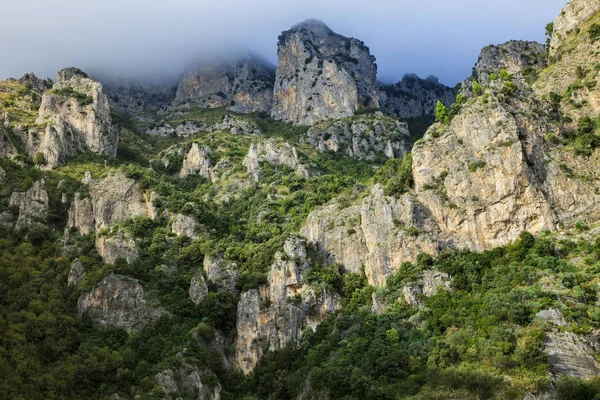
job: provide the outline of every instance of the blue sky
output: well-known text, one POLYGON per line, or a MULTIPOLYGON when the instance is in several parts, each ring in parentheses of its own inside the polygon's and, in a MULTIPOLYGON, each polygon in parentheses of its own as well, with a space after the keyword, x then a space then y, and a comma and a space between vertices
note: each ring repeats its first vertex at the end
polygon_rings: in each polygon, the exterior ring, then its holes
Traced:
POLYGON ((409 0, 364 0, 360 1, 324 0, 287 1, 283 0, 169 0, 22 0, 8 2, 3 7, 0 28, 0 79, 32 71, 41 76, 54 78, 58 69, 68 66, 77 66, 97 76, 159 80, 175 79, 191 62, 248 51, 259 54, 275 65, 277 35, 296 23, 309 18, 321 19, 337 32, 363 40, 378 59, 379 79, 385 82, 397 81, 406 73, 416 73, 422 76, 437 75, 444 84, 453 85, 469 75, 482 47, 515 39, 544 41, 544 26, 558 15, 567 0, 506 0, 495 2, 480 0, 409 0))

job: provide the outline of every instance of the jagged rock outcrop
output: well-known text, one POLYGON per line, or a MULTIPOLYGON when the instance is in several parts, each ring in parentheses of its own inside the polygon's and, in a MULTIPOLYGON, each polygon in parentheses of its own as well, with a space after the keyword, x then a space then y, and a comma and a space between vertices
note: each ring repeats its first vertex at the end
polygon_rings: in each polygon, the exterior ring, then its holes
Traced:
POLYGON ((586 159, 547 142, 544 136, 554 130, 542 113, 534 111, 545 107, 533 100, 533 95, 525 88, 521 94, 514 94, 509 101, 502 97, 490 96, 484 101, 481 97, 467 103, 447 127, 433 126, 425 137, 431 138, 413 148, 413 175, 419 200, 431 214, 443 232, 453 236, 454 245, 475 250, 488 249, 503 245, 515 239, 522 230, 537 233, 545 229, 554 230, 560 225, 571 226, 579 219, 588 222, 599 220, 600 214, 588 205, 599 201, 595 190, 599 178, 595 172, 599 154, 586 159))
POLYGON ((201 379, 203 372, 198 369, 198 367, 185 363, 184 366, 174 371, 170 369, 163 370, 154 377, 155 383, 165 392, 164 400, 220 400, 220 396, 221 386, 217 383, 213 388, 203 384, 201 379))
POLYGON ((187 154, 185 155, 182 167, 179 173, 179 177, 183 178, 188 175, 194 174, 198 174, 208 179, 211 179, 211 166, 212 168, 210 157, 211 151, 209 147, 205 146, 201 149, 197 143, 193 143, 187 154))
POLYGON ((436 254, 443 242, 439 242, 443 235, 437 232, 437 227, 423 207, 409 194, 396 198, 385 196, 380 185, 372 187, 371 195, 364 198, 361 205, 356 205, 345 208, 335 203, 316 209, 309 216, 301 232, 309 241, 328 253, 334 261, 340 263, 350 272, 361 273, 362 266, 371 285, 384 286, 387 276, 396 271, 404 261, 414 262, 420 253, 436 254))
POLYGON ((68 277, 68 286, 77 286, 84 278, 86 274, 85 270, 82 263, 79 259, 75 259, 72 263, 68 277))
POLYGON ((271 106, 274 77, 273 68, 263 61, 254 57, 246 57, 235 61, 216 63, 207 63, 189 71, 183 74, 179 83, 174 103, 210 108, 225 107, 236 112, 268 112, 271 106))
POLYGON ((539 72, 546 64, 546 47, 540 43, 528 41, 513 40, 503 44, 486 46, 482 49, 473 71, 475 79, 481 84, 486 85, 490 83, 490 74, 498 75, 501 69, 505 69, 508 73, 512 75, 539 72))
POLYGON ((51 79, 47 78, 43 80, 39 78, 33 73, 26 73, 17 81, 27 88, 39 94, 43 94, 46 91, 52 88, 53 84, 51 79))
POLYGON ((273 118, 297 125, 312 125, 317 122, 333 118, 351 117, 359 107, 379 107, 378 88, 376 77, 377 68, 374 57, 370 53, 368 48, 362 41, 337 34, 320 21, 308 20, 280 34, 278 44, 278 64, 276 73, 273 102, 271 113, 273 118))
POLYGON ((252 180, 256 181, 260 181, 260 163, 265 162, 274 165, 280 165, 285 166, 296 171, 297 174, 306 179, 310 178, 310 174, 308 170, 304 165, 300 163, 297 149, 288 143, 283 143, 279 144, 273 141, 252 143, 242 163, 246 168, 252 180))
POLYGON ((322 151, 330 150, 336 152, 342 152, 353 158, 371 160, 383 155, 389 158, 400 158, 409 151, 412 144, 407 125, 399 121, 377 114, 375 115, 355 117, 333 121, 328 121, 317 124, 308 130, 306 141, 312 146, 322 151))
POLYGON ((145 216, 152 217, 157 215, 152 202, 152 194, 145 193, 134 179, 129 178, 121 171, 115 171, 108 174, 105 178, 98 180, 88 180, 89 190, 89 196, 76 195, 69 210, 67 228, 76 230, 82 235, 86 235, 92 232, 109 226, 115 223, 131 219, 137 216, 145 216))
POLYGON ((547 333, 544 345, 544 350, 548 357, 548 361, 551 366, 551 372, 554 378, 557 379, 562 376, 566 376, 587 379, 600 375, 600 364, 594 357, 595 351, 598 347, 598 342, 597 338, 592 339, 569 332, 558 332, 554 331, 547 333))
POLYGON ((176 90, 176 85, 172 85, 168 83, 156 84, 141 83, 130 81, 121 81, 119 82, 111 82, 104 84, 104 91, 107 96, 111 109, 127 113, 136 113, 145 110, 156 111, 167 107, 174 101, 176 90))
POLYGON ((37 126, 45 126, 44 131, 34 128, 29 132, 27 150, 32 158, 39 152, 44 156, 44 165, 51 168, 63 163, 73 156, 88 150, 97 153, 115 157, 119 135, 117 130, 113 127, 108 100, 103 92, 101 84, 92 80, 82 71, 75 68, 67 68, 59 72, 58 79, 52 90, 44 93, 39 112, 39 117, 36 121, 37 126))
POLYGON ((326 289, 317 290, 302 281, 303 272, 310 268, 306 258, 306 252, 303 241, 296 239, 288 239, 285 244, 283 253, 277 253, 268 277, 268 286, 242 293, 238 306, 236 349, 234 366, 246 374, 252 370, 267 349, 272 350, 280 349, 292 341, 300 338, 303 330, 309 328, 313 329, 341 305, 338 296, 326 289))
POLYGON ((392 85, 380 85, 379 97, 380 107, 381 111, 385 114, 396 118, 405 119, 416 118, 434 115, 436 103, 439 100, 448 107, 455 101, 456 93, 454 89, 441 84, 437 78, 433 76, 423 79, 413 74, 406 74, 400 82, 392 85))
POLYGON ((138 331, 161 315, 164 311, 149 304, 144 298, 144 290, 136 279, 121 277, 111 273, 96 286, 88 292, 82 293, 78 301, 78 313, 81 317, 85 312, 93 317, 95 321, 101 325, 125 328, 130 333, 138 331))
POLYGON ((231 291, 235 290, 238 277, 238 269, 237 264, 226 262, 221 255, 212 256, 206 255, 204 259, 203 266, 205 272, 208 280, 225 290, 231 291))
POLYGON ((161 136, 191 136, 198 133, 221 131, 228 132, 233 135, 257 135, 262 133, 259 127, 253 122, 244 118, 230 115, 225 115, 221 121, 213 124, 205 123, 185 122, 174 127, 167 123, 152 128, 147 130, 145 134, 161 136))
POLYGON ((183 236, 188 237, 191 239, 195 239, 199 237, 200 226, 194 217, 182 214, 176 214, 172 219, 171 224, 171 228, 172 232, 179 236, 183 236))
POLYGON ((14 159, 15 156, 17 156, 18 152, 14 145, 12 144, 7 131, 8 128, 0 124, 0 157, 3 158, 14 159))
POLYGON ((538 320, 548 322, 558 327, 562 326, 566 326, 567 324, 562 314, 559 310, 555 309, 549 309, 547 310, 542 310, 535 315, 538 320))
POLYGON ((549 53, 551 57, 555 57, 570 34, 574 33, 579 34, 576 30, 580 25, 596 15, 600 10, 600 1, 596 0, 572 0, 567 3, 553 23, 553 30, 549 48, 549 53))
POLYGON ((208 288, 203 275, 202 271, 198 271, 193 277, 190 284, 189 291, 189 296, 192 302, 197 305, 201 303, 201 302, 208 293, 208 288))
POLYGON ((535 83, 534 88, 538 96, 543 99, 547 98, 551 93, 562 97, 561 107, 563 112, 576 120, 587 115, 594 117, 600 116, 600 93, 596 83, 600 78, 600 71, 597 67, 600 48, 600 40, 593 40, 591 36, 591 28, 600 21, 600 0, 572 0, 563 9, 555 21, 549 52, 549 66, 535 83))
POLYGON ((35 182, 33 186, 24 192, 13 192, 10 198, 9 205, 12 207, 18 207, 19 211, 19 215, 14 228, 19 231, 26 231, 35 226, 45 226, 48 217, 49 207, 49 197, 45 187, 45 182, 42 178, 42 180, 35 182))
POLYGON ((105 263, 114 264, 117 259, 122 259, 129 263, 131 263, 138 258, 138 247, 135 241, 128 232, 121 230, 117 231, 119 232, 97 235, 95 244, 97 252, 102 258, 105 263))

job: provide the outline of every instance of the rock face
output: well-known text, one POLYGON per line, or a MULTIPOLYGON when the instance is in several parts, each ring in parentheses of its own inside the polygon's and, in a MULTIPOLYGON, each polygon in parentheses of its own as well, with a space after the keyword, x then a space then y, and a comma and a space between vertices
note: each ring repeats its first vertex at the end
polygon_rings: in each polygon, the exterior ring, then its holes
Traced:
POLYGON ((13 159, 18 154, 17 150, 11 142, 9 138, 9 134, 6 127, 0 124, 0 157, 3 158, 13 159))
POLYGON ((44 132, 33 128, 29 133, 27 148, 29 155, 33 157, 38 153, 43 154, 46 167, 53 167, 65 162, 71 157, 87 150, 112 157, 116 155, 118 139, 118 131, 113 127, 108 100, 103 92, 101 84, 92 80, 82 71, 75 68, 67 68, 59 72, 58 79, 52 90, 47 92, 43 95, 38 118, 35 124, 45 126, 44 132))
POLYGON ((274 77, 274 70, 262 60, 250 56, 233 62, 206 64, 183 74, 178 86, 175 101, 179 104, 209 108, 213 108, 226 106, 230 110, 238 112, 268 112, 271 106, 274 77))
POLYGON ((339 298, 327 290, 318 290, 302 282, 302 275, 310 266, 306 259, 306 252, 303 241, 296 239, 289 239, 284 246, 284 253, 277 253, 268 277, 268 286, 243 293, 238 304, 237 333, 234 365, 247 375, 252 370, 266 350, 275 350, 286 346, 289 342, 300 338, 303 330, 307 328, 316 329, 317 325, 340 306, 339 298))
POLYGON ((206 255, 204 259, 203 266, 205 272, 208 280, 217 285, 225 290, 231 291, 235 291, 238 275, 237 265, 233 263, 226 263, 221 255, 211 256, 206 255))
POLYGON ((165 394, 164 400, 220 400, 220 394, 221 388, 219 384, 211 388, 201 382, 202 372, 197 367, 187 364, 183 367, 175 371, 169 369, 164 370, 155 376, 154 380, 158 386, 162 388, 165 394))
POLYGON ((135 113, 144 110, 150 110, 155 111, 169 106, 174 101, 176 90, 176 85, 172 85, 168 83, 160 84, 153 84, 139 83, 131 81, 123 81, 121 82, 111 82, 104 85, 104 91, 107 96, 111 109, 128 113, 135 113))
POLYGON ((415 261, 419 253, 437 254, 440 245, 437 240, 444 236, 437 232, 437 227, 423 207, 409 194, 396 198, 385 196, 380 185, 375 185, 372 190, 371 195, 364 198, 361 205, 344 208, 335 203, 317 209, 310 214, 305 225, 301 230, 301 234, 331 256, 334 261, 340 263, 350 272, 361 273, 363 266, 370 284, 377 286, 384 286, 388 276, 399 268, 403 261, 415 261))
POLYGON ((208 293, 208 288, 204 279, 204 277, 201 271, 198 271, 194 276, 191 281, 189 291, 189 295, 192 302, 197 305, 201 302, 208 293))
POLYGON ((492 45, 484 47, 474 68, 474 75, 480 84, 488 85, 490 81, 490 74, 494 73, 497 77, 500 70, 504 69, 511 74, 522 74, 526 72, 538 71, 545 67, 546 55, 546 50, 545 46, 536 42, 522 41, 513 40, 500 45, 492 45))
POLYGON ((511 105, 491 99, 487 104, 478 99, 468 104, 437 139, 429 140, 413 149, 413 173, 419 200, 430 212, 442 230, 455 236, 455 244, 477 250, 487 249, 503 245, 513 240, 524 230, 537 233, 545 229, 555 230, 559 223, 569 225, 579 218, 589 221, 597 220, 600 215, 587 205, 596 202, 595 177, 589 181, 573 178, 577 173, 586 177, 597 162, 597 155, 587 160, 551 146, 543 139, 551 129, 541 116, 527 113, 516 113, 517 109, 533 110, 540 105, 529 103, 530 98, 514 98, 511 105))
POLYGON ((316 125, 309 129, 307 135, 307 142, 316 148, 322 151, 330 150, 336 152, 342 152, 351 157, 359 159, 372 160, 382 156, 390 158, 401 158, 405 153, 410 151, 412 143, 406 123, 399 122, 391 118, 384 117, 380 115, 370 115, 343 119, 335 121, 327 121, 316 125))
POLYGON ((537 319, 548 322, 556 326, 566 326, 567 324, 562 314, 559 310, 555 309, 550 309, 546 310, 543 310, 537 313, 536 316, 537 319))
POLYGON ((199 237, 198 232, 200 227, 195 218, 193 217, 181 214, 176 214, 173 218, 171 224, 171 228, 172 232, 179 236, 183 236, 195 239, 199 237))
POLYGON ((297 174, 306 179, 310 178, 310 173, 306 167, 300 163, 296 148, 287 143, 279 144, 273 141, 268 141, 264 143, 261 142, 257 144, 252 143, 247 154, 243 160, 243 164, 246 168, 252 180, 256 181, 260 181, 260 163, 265 162, 274 165, 281 165, 295 170, 297 174))
POLYGON ((119 231, 115 234, 110 234, 110 236, 102 235, 98 235, 96 238, 96 249, 98 253, 106 263, 114 264, 117 259, 122 259, 129 263, 131 263, 138 258, 138 248, 134 239, 125 231, 119 231))
POLYGON ((75 229, 82 235, 86 235, 92 232, 109 226, 115 223, 131 219, 137 216, 153 216, 155 212, 151 200, 151 195, 143 192, 135 180, 128 178, 122 171, 109 173, 107 177, 97 181, 89 181, 89 196, 83 197, 77 193, 69 211, 67 227, 75 229))
POLYGON ((297 125, 311 125, 320 121, 351 116, 359 107, 379 107, 378 90, 376 79, 377 66, 373 57, 363 42, 353 38, 347 38, 335 33, 320 21, 308 20, 280 34, 278 44, 278 63, 275 81, 273 104, 271 114, 273 118, 297 125))
POLYGON ((84 267, 79 259, 75 259, 72 263, 68 277, 68 286, 77 286, 84 278, 86 273, 84 267))
POLYGON ((13 192, 9 202, 10 207, 19 207, 19 215, 14 228, 19 231, 25 231, 35 226, 45 226, 48 217, 49 201, 48 193, 45 188, 45 181, 41 180, 34 183, 34 185, 25 192, 13 192))
POLYGON ((135 279, 119 277, 113 273, 106 277, 94 288, 90 292, 82 293, 78 301, 78 310, 79 316, 88 313, 101 325, 125 328, 129 333, 138 331, 161 315, 163 311, 149 305, 144 298, 144 292, 142 287, 135 279))
POLYGON ((556 56, 558 53, 560 48, 564 43, 566 38, 575 31, 577 27, 591 18, 600 10, 600 1, 596 0, 572 0, 568 2, 554 22, 554 29, 550 44, 549 53, 551 57, 556 56))
POLYGON ((47 90, 51 89, 53 84, 51 79, 47 78, 43 80, 39 78, 33 73, 26 73, 18 80, 22 85, 35 92, 39 94, 43 94, 47 90))
POLYGON ((534 89, 540 98, 545 98, 552 92, 562 96, 562 111, 575 120, 587 115, 594 117, 600 116, 600 92, 596 84, 600 77, 600 71, 596 67, 598 63, 598 52, 600 52, 600 40, 591 41, 590 32, 592 25, 600 20, 600 0, 573 0, 567 4, 554 22, 554 27, 549 52, 549 68, 542 73, 534 85, 534 89))
POLYGON ((210 148, 206 146, 201 149, 197 143, 193 143, 191 148, 186 155, 181 169, 178 176, 182 178, 191 174, 198 174, 208 179, 211 179, 211 162, 209 157, 211 153, 210 148))
POLYGON ((455 90, 440 83, 437 77, 430 76, 424 80, 413 74, 406 74, 401 81, 393 85, 381 85, 379 94, 381 111, 388 115, 402 119, 416 118, 426 116, 433 116, 435 112, 435 107, 438 99, 448 107, 455 101, 456 94, 455 90))
POLYGON ((567 376, 588 379, 600 375, 600 365, 595 359, 593 355, 597 347, 597 343, 594 344, 591 340, 585 337, 579 336, 571 332, 549 332, 546 337, 544 350, 548 356, 548 361, 551 366, 551 370, 556 380, 561 376, 567 376))

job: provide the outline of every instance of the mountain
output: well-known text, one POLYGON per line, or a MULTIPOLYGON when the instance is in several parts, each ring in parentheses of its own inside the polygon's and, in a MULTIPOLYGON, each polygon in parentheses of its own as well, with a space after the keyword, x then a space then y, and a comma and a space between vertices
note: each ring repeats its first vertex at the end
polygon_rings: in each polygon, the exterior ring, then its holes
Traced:
POLYGON ((103 85, 75 67, 61 70, 55 83, 30 75, 0 83, 0 260, 0 399, 132 399, 588 399, 600 396, 600 275, 600 108, 597 101, 600 55, 600 1, 573 0, 548 29, 549 45, 515 40, 483 48, 470 76, 455 89, 411 75, 391 87, 377 83, 374 59, 363 42, 338 35, 321 22, 309 20, 280 35, 277 71, 257 59, 222 61, 193 68, 182 76, 177 89, 135 83, 103 85), (418 141, 410 123, 434 118, 418 141))

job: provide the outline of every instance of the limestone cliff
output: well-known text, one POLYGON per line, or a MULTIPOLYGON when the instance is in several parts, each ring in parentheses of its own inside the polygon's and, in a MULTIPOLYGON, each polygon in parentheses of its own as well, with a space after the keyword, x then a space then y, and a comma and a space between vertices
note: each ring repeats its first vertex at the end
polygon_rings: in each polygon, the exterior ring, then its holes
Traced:
POLYGON ((597 82, 600 78, 600 69, 598 69, 598 55, 600 51, 600 41, 592 35, 592 27, 600 22, 600 0, 573 0, 564 7, 561 13, 554 22, 549 52, 549 66, 540 76, 534 87, 539 98, 546 98, 552 94, 562 100, 561 105, 563 111, 572 118, 578 119, 586 115, 594 117, 600 115, 600 92, 597 86, 597 82))
POLYGON ((340 305, 337 295, 324 288, 315 288, 302 281, 303 272, 312 267, 307 263, 305 245, 301 240, 291 239, 285 242, 283 253, 277 253, 268 277, 268 286, 243 293, 238 304, 237 333, 234 365, 247 375, 258 362, 266 349, 275 350, 284 347, 293 340, 299 339, 304 329, 310 328, 314 330, 318 324, 327 318, 328 314, 336 310, 340 305))
POLYGON ((92 80, 82 71, 75 68, 68 68, 60 71, 58 79, 52 90, 45 92, 43 96, 36 125, 29 133, 27 147, 28 154, 33 157, 38 153, 43 155, 43 164, 47 167, 54 167, 65 162, 70 158, 85 151, 90 151, 112 157, 116 155, 119 134, 112 124, 112 120, 108 101, 101 84, 92 80))
POLYGON ((155 212, 152 203, 152 194, 145 193, 133 179, 128 178, 122 171, 110 173, 105 178, 98 180, 89 180, 89 195, 85 196, 77 194, 69 210, 67 228, 74 228, 82 235, 86 235, 115 223, 131 219, 137 216, 145 216, 152 217, 155 212))
POLYGON ((47 222, 49 207, 49 197, 45 187, 45 181, 41 180, 34 183, 34 185, 25 192, 13 192, 10 198, 9 205, 13 207, 18 207, 18 218, 14 227, 17 231, 26 231, 35 226, 45 226, 47 222))
POLYGON ((359 107, 379 107, 378 88, 376 80, 377 67, 374 58, 365 44, 357 39, 345 37, 335 33, 320 21, 308 20, 280 34, 278 44, 278 64, 276 73, 272 112, 273 118, 297 125, 310 125, 327 119, 351 116, 359 107))
POLYGON ((78 312, 80 316, 87 313, 102 325, 125 328, 129 333, 138 331, 161 315, 163 311, 150 305, 144 298, 144 291, 142 287, 135 279, 119 277, 113 273, 106 277, 95 287, 89 291, 81 294, 78 301, 78 312))
POLYGON ((255 57, 246 57, 239 60, 204 64, 183 74, 179 83, 175 99, 176 104, 213 108, 224 106, 233 111, 240 112, 255 112, 259 111, 268 112, 271 106, 274 75, 273 69, 265 62, 255 57))
POLYGON ((168 83, 149 84, 141 82, 129 81, 119 81, 115 82, 108 82, 104 84, 104 92, 105 92, 112 110, 129 113, 136 113, 145 110, 156 111, 168 107, 173 101, 175 97, 176 87, 168 83))

